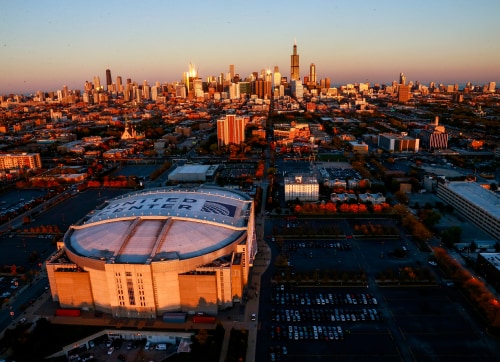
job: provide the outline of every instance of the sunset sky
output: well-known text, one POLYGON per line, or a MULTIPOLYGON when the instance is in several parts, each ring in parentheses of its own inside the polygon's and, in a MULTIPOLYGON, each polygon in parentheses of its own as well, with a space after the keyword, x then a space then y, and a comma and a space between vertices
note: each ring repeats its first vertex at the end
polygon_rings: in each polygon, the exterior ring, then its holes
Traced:
POLYGON ((290 78, 290 57, 295 38, 298 46, 301 79, 309 73, 309 64, 315 62, 318 78, 330 77, 332 84, 368 82, 372 83, 389 83, 398 78, 400 72, 404 72, 408 80, 449 84, 470 82, 481 85, 491 81, 500 82, 500 0, 421 0, 417 1, 395 0, 286 0, 263 1, 225 0, 155 1, 103 0, 70 1, 0 0, 0 94, 58 90, 65 84, 71 89, 83 89, 84 82, 98 76, 105 83, 105 69, 111 69, 113 80, 119 75, 141 83, 144 79, 151 83, 180 81, 190 62, 195 63, 201 78, 228 72, 230 64, 234 64, 236 71, 243 78, 252 72, 279 66, 281 74, 290 78))

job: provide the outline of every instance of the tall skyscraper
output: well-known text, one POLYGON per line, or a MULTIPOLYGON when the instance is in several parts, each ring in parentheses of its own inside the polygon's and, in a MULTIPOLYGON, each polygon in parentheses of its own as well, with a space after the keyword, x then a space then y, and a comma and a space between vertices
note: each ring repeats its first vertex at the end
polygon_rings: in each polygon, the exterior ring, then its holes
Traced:
POLYGON ((110 69, 106 69, 106 82, 107 90, 109 90, 109 89, 112 84, 112 80, 111 73, 110 69))
POLYGON ((118 93, 122 93, 123 91, 122 81, 122 77, 121 76, 117 76, 116 80, 117 90, 118 93))
POLYGON ((281 73, 279 72, 279 68, 278 66, 274 66, 273 81, 273 88, 279 87, 281 83, 281 73))
POLYGON ((295 39, 293 49, 293 53, 291 56, 291 81, 300 79, 299 64, 299 56, 297 53, 297 46, 296 41, 295 39))
POLYGON ((292 80, 291 85, 291 90, 292 94, 295 98, 299 99, 303 98, 303 85, 301 80, 292 80))
POLYGON ((400 73, 400 79, 399 84, 406 85, 406 75, 405 77, 404 73, 400 73))
POLYGON ((94 83, 93 81, 94 86, 94 89, 99 90, 100 90, 101 86, 100 82, 100 78, 97 76, 94 77, 94 83))
POLYGON ((237 83, 231 83, 231 85, 229 87, 229 98, 232 99, 239 99, 240 97, 240 85, 237 83))
POLYGON ((317 78, 315 65, 316 64, 312 63, 310 65, 309 82, 310 84, 315 85, 317 84, 317 78))
POLYGON ((235 66, 232 64, 229 65, 230 80, 233 80, 235 76, 235 66))

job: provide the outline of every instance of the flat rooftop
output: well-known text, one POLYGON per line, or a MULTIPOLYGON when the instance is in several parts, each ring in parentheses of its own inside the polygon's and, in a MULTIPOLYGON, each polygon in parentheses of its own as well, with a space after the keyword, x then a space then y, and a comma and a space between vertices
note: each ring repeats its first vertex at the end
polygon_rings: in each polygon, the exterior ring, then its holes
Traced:
POLYGON ((464 181, 458 181, 445 184, 446 187, 455 193, 461 195, 461 196, 490 214, 495 218, 500 220, 500 196, 496 193, 488 190, 482 187, 477 183, 464 181))
POLYGON ((500 270, 500 253, 480 253, 480 255, 498 270, 500 270))

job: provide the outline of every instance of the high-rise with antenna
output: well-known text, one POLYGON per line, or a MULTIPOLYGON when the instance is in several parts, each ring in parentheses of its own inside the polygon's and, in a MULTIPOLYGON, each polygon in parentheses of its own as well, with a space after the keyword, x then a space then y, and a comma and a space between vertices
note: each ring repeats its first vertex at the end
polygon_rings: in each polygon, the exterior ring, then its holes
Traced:
POLYGON ((291 81, 296 80, 300 80, 299 65, 299 56, 297 53, 297 49, 296 38, 294 41, 293 52, 291 56, 291 81))

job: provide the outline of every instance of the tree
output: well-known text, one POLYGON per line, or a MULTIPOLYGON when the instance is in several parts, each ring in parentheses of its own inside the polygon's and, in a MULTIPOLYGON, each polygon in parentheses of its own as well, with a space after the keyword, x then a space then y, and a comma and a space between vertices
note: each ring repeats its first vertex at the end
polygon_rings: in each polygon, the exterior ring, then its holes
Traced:
POLYGON ((431 229, 439 222, 441 218, 441 214, 431 209, 426 209, 424 208, 421 213, 420 216, 422 220, 422 221, 427 228, 431 229))
POLYGON ((395 194, 395 198, 402 204, 408 204, 409 200, 407 195, 406 193, 401 191, 397 191, 395 194))
POLYGON ((349 212, 349 205, 345 203, 342 203, 340 207, 340 211, 343 213, 345 213, 349 212))
POLYGON ((475 252, 477 248, 477 243, 474 241, 473 240, 470 244, 470 250, 471 252, 475 252))
POLYGON ((195 337, 199 344, 202 345, 206 344, 209 336, 208 331, 205 329, 200 329, 198 333, 195 337))
POLYGON ((449 248, 453 247, 454 244, 460 242, 461 234, 462 230, 461 227, 457 226, 453 226, 441 232, 441 239, 445 246, 449 247, 449 248))

